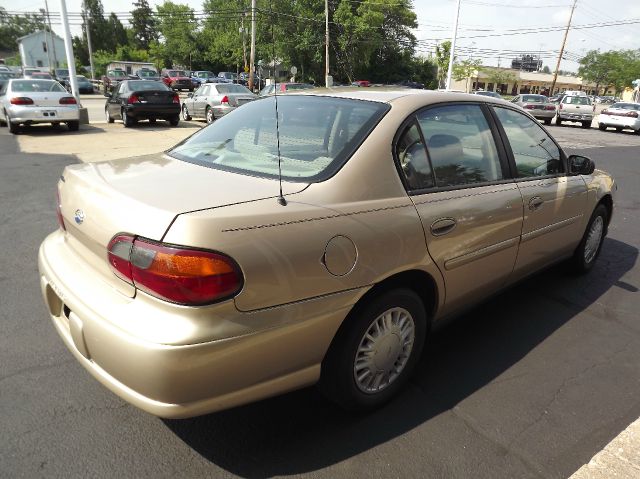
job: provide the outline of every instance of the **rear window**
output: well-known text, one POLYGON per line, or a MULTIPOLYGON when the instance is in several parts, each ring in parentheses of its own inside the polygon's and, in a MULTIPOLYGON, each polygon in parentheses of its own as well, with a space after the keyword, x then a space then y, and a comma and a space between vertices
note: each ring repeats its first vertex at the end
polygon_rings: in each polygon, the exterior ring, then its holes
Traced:
POLYGON ((582 105, 589 105, 591 104, 589 98, 585 96, 566 96, 563 102, 563 103, 567 104, 582 105))
POLYGON ((125 72, 121 70, 116 70, 109 73, 109 75, 116 78, 120 78, 125 77, 127 76, 125 72))
POLYGON ((541 95, 523 95, 522 100, 523 102, 532 103, 545 103, 547 100, 547 98, 541 95))
POLYGON ((18 80, 13 82, 11 88, 12 92, 67 92, 58 82, 51 80, 40 80, 32 79, 30 80, 18 80))
POLYGON ((142 78, 149 77, 156 77, 158 76, 156 72, 155 71, 147 70, 142 70, 138 72, 138 76, 142 78))
POLYGON ((172 77, 176 77, 178 76, 183 77, 187 76, 185 71, 170 71, 169 70, 168 75, 172 77))
POLYGON ((253 94, 247 88, 242 85, 236 84, 220 84, 216 86, 217 90, 220 94, 236 93, 249 94, 253 94))
POLYGON ((168 91, 169 89, 163 82, 157 81, 146 81, 143 80, 139 81, 133 81, 129 82, 129 88, 133 91, 144 91, 157 90, 168 91))
POLYGON ((630 110, 640 111, 640 104, 632 103, 615 103, 609 108, 614 108, 630 110))
POLYGON ((226 115, 208 127, 201 130, 168 152, 172 157, 213 168, 256 176, 278 178, 278 143, 280 153, 282 178, 294 182, 317 182, 327 179, 340 169, 388 110, 389 106, 383 103, 349 99, 308 96, 285 96, 277 98, 279 132, 276 128, 276 97, 269 97, 251 102, 226 115))

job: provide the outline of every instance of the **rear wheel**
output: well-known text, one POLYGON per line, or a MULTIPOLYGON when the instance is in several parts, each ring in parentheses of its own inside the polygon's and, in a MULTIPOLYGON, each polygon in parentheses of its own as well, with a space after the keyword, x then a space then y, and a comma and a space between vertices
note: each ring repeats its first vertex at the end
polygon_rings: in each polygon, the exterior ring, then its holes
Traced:
POLYGON ((582 128, 586 129, 591 127, 591 121, 583 121, 582 124, 582 128))
POLYGON ((604 131, 608 130, 607 129, 607 126, 602 124, 599 124, 598 126, 599 130, 604 131))
POLYGON ((559 116, 556 119, 556 125, 560 126, 562 125, 562 121, 559 116))
POLYGON ((420 356, 426 335, 427 325, 426 313, 422 302, 416 293, 409 289, 401 288, 385 292, 351 313, 336 335, 323 361, 319 389, 330 399, 349 410, 370 409, 380 406, 392 398, 407 382, 420 356))
POLYGON ((16 123, 11 122, 10 118, 7 113, 5 120, 6 118, 6 122, 9 132, 13 134, 17 134, 19 131, 19 125, 16 123))
POLYGON ((603 240, 606 234, 608 215, 607 208, 601 204, 596 207, 593 213, 587 227, 583 237, 575 252, 571 262, 572 270, 579 274, 587 273, 593 266, 601 250, 603 240))
POLYGON ((190 115, 187 107, 186 104, 183 104, 182 109, 182 117, 184 121, 189 121, 193 118, 190 115))
POLYGON ((148 120, 150 124, 155 124, 156 122, 156 118, 149 118, 148 120))
POLYGON ((68 121, 67 124, 68 129, 71 131, 78 131, 79 129, 79 121, 68 121))
POLYGON ((130 127, 134 125, 135 121, 135 119, 128 115, 125 109, 123 109, 122 112, 122 118, 124 126, 125 127, 130 127))
POLYGON ((207 124, 211 124, 215 120, 212 108, 208 106, 207 105, 205 115, 207 124))
POLYGON ((175 115, 175 116, 169 118, 168 120, 172 127, 173 126, 178 126, 180 119, 179 115, 175 115))
POLYGON ((550 118, 546 118, 543 120, 545 125, 551 125, 551 123, 552 119, 550 118))
POLYGON ((622 132, 623 128, 621 127, 617 127, 615 128, 616 132, 622 132))

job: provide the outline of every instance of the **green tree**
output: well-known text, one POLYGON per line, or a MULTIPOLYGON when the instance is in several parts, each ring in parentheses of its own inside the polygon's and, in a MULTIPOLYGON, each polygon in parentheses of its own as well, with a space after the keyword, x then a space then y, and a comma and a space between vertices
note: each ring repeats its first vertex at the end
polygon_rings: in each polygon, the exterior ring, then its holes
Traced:
POLYGON ((495 85, 494 88, 511 83, 513 83, 516 81, 516 77, 514 73, 507 70, 490 68, 486 68, 482 70, 487 74, 487 79, 489 83, 493 83, 495 85))
POLYGON ((128 45, 129 43, 127 31, 116 15, 116 14, 112 12, 109 17, 107 21, 108 28, 112 35, 113 40, 116 46, 128 45))
POLYGON ((482 63, 481 60, 476 60, 468 59, 454 64, 453 69, 452 75, 455 80, 458 81, 466 80, 465 91, 469 92, 470 77, 476 75, 482 63))
POLYGON ((198 24, 195 17, 193 9, 188 6, 174 3, 169 0, 165 0, 164 4, 155 6, 159 17, 158 25, 158 29, 161 35, 164 46, 164 63, 173 66, 173 64, 184 66, 189 66, 195 53, 197 56, 196 39, 196 35, 198 24))
POLYGON ((148 0, 136 0, 133 4, 134 8, 131 12, 131 18, 130 23, 135 47, 139 49, 147 49, 152 42, 158 40, 157 23, 153 15, 153 11, 149 5, 148 0))
POLYGON ((598 92, 601 86, 606 90, 609 86, 613 86, 617 94, 626 87, 631 85, 632 81, 640 76, 640 50, 625 50, 601 52, 597 50, 590 50, 580 61, 580 66, 577 74, 588 81, 596 84, 596 89, 598 92))
POLYGON ((39 14, 23 14, 17 15, 9 14, 4 7, 0 7, 0 50, 5 51, 14 52, 18 51, 17 39, 21 37, 40 30, 48 30, 45 23, 44 11, 41 9, 39 14))
POLYGON ((438 88, 447 88, 446 81, 448 71, 448 66, 450 58, 451 46, 451 41, 445 41, 436 46, 435 52, 435 56, 437 68, 437 72, 438 88))
POLYGON ((113 33, 110 29, 109 23, 104 16, 104 9, 101 0, 84 0, 82 16, 83 21, 82 32, 82 41, 84 45, 84 49, 88 50, 87 43, 87 24, 89 29, 93 51, 101 50, 114 52, 117 46, 113 39, 113 33))
POLYGON ((548 68, 550 67, 545 65, 542 70, 543 73, 550 74, 551 72, 550 68, 548 68))

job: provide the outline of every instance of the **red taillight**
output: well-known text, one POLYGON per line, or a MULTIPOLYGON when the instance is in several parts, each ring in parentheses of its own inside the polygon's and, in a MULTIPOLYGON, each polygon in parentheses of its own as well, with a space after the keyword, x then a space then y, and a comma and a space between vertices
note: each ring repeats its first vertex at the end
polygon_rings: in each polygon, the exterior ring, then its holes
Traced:
POLYGON ((527 104, 523 107, 526 109, 535 109, 535 106, 533 105, 527 104))
POLYGON ((228 104, 229 102, 228 96, 225 95, 221 100, 221 104, 228 104))
POLYGON ((14 105, 30 105, 34 104, 33 100, 31 98, 25 97, 13 97, 15 98, 11 98, 10 103, 14 105))
POLYGON ((603 109, 605 110, 602 110, 600 114, 603 115, 609 115, 610 113, 607 109, 603 109))
POLYGON ((634 117, 637 118, 639 116, 638 113, 639 112, 633 111, 626 113, 626 116, 630 117, 634 117))
POLYGON ((127 102, 128 104, 139 103, 139 97, 135 94, 131 94, 133 95, 130 95, 127 102))
POLYGON ((60 97, 59 103, 64 105, 73 104, 77 104, 75 97, 62 97, 61 99, 60 97))
POLYGON ((171 246, 139 238, 135 239, 128 235, 117 235, 110 241, 108 254, 110 264, 116 275, 133 285, 137 288, 161 299, 185 305, 198 305, 207 304, 233 295, 241 289, 243 280, 239 269, 232 259, 222 254, 208 251, 171 246))
POLYGON ((66 231, 66 228, 61 210, 61 203, 60 194, 58 189, 56 189, 56 212, 57 218, 60 228, 64 231, 66 231))
POLYGON ((173 103, 175 104, 179 104, 180 102, 179 95, 176 93, 174 93, 173 98, 173 103))
POLYGON ((554 110, 557 108, 553 105, 547 105, 546 107, 545 105, 545 110, 550 110, 548 111, 554 110))

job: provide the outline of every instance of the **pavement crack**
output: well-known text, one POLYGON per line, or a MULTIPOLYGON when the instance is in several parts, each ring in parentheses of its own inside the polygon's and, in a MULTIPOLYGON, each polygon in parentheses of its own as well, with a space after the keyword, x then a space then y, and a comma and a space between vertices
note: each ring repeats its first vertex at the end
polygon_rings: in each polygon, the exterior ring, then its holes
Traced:
POLYGON ((55 368, 67 364, 71 363, 76 361, 73 359, 69 359, 64 361, 51 364, 30 366, 30 367, 20 369, 12 373, 0 377, 0 382, 13 378, 13 377, 28 373, 39 371, 44 371, 48 369, 55 368))

